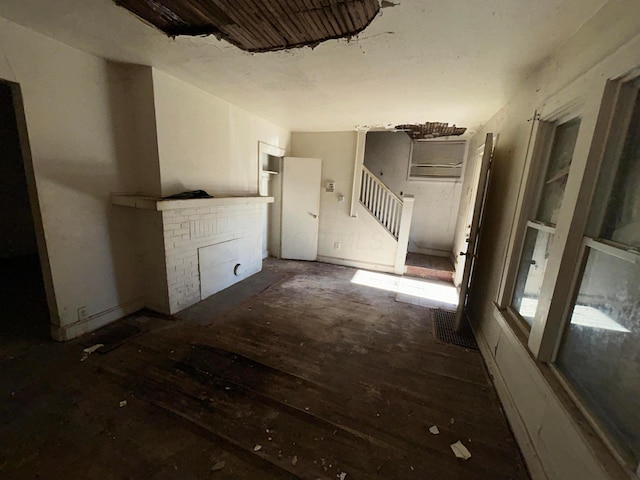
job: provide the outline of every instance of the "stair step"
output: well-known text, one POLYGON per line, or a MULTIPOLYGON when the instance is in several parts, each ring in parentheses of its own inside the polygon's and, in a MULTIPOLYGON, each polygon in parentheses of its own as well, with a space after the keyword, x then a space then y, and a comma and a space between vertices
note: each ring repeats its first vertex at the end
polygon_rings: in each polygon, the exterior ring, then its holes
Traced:
POLYGON ((453 282, 454 274, 453 266, 448 258, 414 253, 408 253, 405 264, 405 275, 427 279, 442 280, 442 281, 453 282))
POLYGON ((426 279, 439 280, 449 282, 453 282, 454 272, 429 268, 406 265, 405 268, 405 275, 415 277, 426 279))

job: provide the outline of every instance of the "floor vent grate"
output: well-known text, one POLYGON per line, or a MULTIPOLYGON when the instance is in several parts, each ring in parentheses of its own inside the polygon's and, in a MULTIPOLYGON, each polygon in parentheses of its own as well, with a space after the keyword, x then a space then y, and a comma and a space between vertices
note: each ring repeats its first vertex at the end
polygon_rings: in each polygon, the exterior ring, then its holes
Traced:
POLYGON ((467 348, 478 350, 478 346, 467 320, 463 319, 461 331, 457 333, 454 330, 455 316, 455 312, 438 309, 433 314, 434 335, 437 339, 446 343, 452 344, 467 348))

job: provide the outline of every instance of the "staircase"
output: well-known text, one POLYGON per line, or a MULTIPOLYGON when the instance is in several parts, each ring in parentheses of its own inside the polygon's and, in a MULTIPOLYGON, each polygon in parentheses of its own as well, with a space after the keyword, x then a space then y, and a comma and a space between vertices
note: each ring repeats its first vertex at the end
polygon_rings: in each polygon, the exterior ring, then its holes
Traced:
POLYGON ((397 249, 394 273, 401 275, 405 273, 405 264, 414 199, 412 195, 406 195, 401 199, 387 187, 367 168, 363 164, 361 175, 359 201, 379 223, 397 242, 397 249))

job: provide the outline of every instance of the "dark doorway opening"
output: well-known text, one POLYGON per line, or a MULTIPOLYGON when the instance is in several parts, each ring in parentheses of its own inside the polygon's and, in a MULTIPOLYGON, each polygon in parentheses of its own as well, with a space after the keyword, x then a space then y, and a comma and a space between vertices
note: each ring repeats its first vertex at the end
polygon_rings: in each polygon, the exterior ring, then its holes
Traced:
POLYGON ((49 338, 49 314, 41 266, 28 186, 19 120, 23 117, 17 113, 16 107, 22 109, 21 99, 17 85, 8 82, 0 81, 0 288, 0 338, 49 338))

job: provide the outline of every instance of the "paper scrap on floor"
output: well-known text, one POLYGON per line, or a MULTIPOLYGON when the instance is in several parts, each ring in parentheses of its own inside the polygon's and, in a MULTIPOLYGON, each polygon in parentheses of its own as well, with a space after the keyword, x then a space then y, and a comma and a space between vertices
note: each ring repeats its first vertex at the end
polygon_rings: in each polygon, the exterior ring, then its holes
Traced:
POLYGON ((456 443, 450 445, 450 446, 454 453, 456 457, 466 460, 470 458, 471 458, 471 454, 469 450, 463 445, 461 441, 457 441, 456 443))

